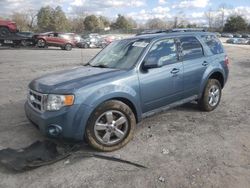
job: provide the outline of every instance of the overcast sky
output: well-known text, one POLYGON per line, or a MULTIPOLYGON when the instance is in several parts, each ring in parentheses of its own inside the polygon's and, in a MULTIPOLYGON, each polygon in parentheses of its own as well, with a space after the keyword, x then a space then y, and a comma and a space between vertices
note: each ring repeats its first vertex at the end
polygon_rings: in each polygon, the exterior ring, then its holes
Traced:
POLYGON ((0 17, 6 17, 15 11, 26 11, 30 9, 38 10, 41 6, 49 5, 53 7, 60 5, 67 14, 69 16, 74 16, 77 10, 90 14, 94 13, 112 18, 116 17, 118 13, 131 17, 137 21, 142 23, 149 19, 154 18, 159 18, 167 20, 170 20, 177 15, 180 15, 180 11, 189 21, 198 22, 205 22, 204 16, 204 12, 210 9, 216 10, 221 4, 227 4, 227 9, 226 14, 228 15, 234 13, 242 14, 246 18, 250 21, 250 0, 174 0, 106 0, 0 0, 0 17))

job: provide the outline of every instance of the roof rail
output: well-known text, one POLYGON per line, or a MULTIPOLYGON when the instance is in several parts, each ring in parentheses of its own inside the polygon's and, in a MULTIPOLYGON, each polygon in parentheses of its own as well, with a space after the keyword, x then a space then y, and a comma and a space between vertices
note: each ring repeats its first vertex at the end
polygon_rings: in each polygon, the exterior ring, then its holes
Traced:
POLYGON ((208 31, 204 28, 176 28, 172 29, 172 32, 204 32, 208 31))
POLYGON ((206 32, 207 30, 203 28, 176 28, 172 29, 162 29, 146 30, 136 34, 137 36, 140 35, 151 34, 164 33, 179 32, 206 32))

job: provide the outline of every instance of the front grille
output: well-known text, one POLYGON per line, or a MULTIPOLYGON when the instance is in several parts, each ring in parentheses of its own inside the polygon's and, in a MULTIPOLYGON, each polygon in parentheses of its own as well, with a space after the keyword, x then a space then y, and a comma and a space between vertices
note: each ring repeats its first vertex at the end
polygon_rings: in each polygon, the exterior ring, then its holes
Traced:
POLYGON ((46 95, 44 94, 42 94, 33 90, 29 90, 28 97, 28 101, 31 106, 36 110, 40 112, 43 112, 44 110, 44 103, 46 95))

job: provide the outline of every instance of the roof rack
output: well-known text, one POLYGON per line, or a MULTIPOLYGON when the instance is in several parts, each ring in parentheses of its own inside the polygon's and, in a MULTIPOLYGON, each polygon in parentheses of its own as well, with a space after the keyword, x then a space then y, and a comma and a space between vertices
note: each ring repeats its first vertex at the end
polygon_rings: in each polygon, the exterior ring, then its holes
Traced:
POLYGON ((146 30, 136 34, 137 36, 140 35, 151 34, 164 33, 179 32, 206 32, 207 30, 203 28, 176 28, 172 29, 162 29, 146 30))

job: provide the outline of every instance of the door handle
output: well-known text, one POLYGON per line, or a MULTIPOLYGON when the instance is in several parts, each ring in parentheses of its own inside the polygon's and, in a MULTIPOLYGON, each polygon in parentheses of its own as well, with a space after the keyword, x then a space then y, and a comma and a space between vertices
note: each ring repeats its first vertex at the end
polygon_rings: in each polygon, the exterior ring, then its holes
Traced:
POLYGON ((176 74, 181 70, 177 68, 173 68, 171 72, 172 74, 176 74))
POLYGON ((202 64, 203 66, 207 66, 208 64, 207 60, 206 62, 205 60, 202 64))

